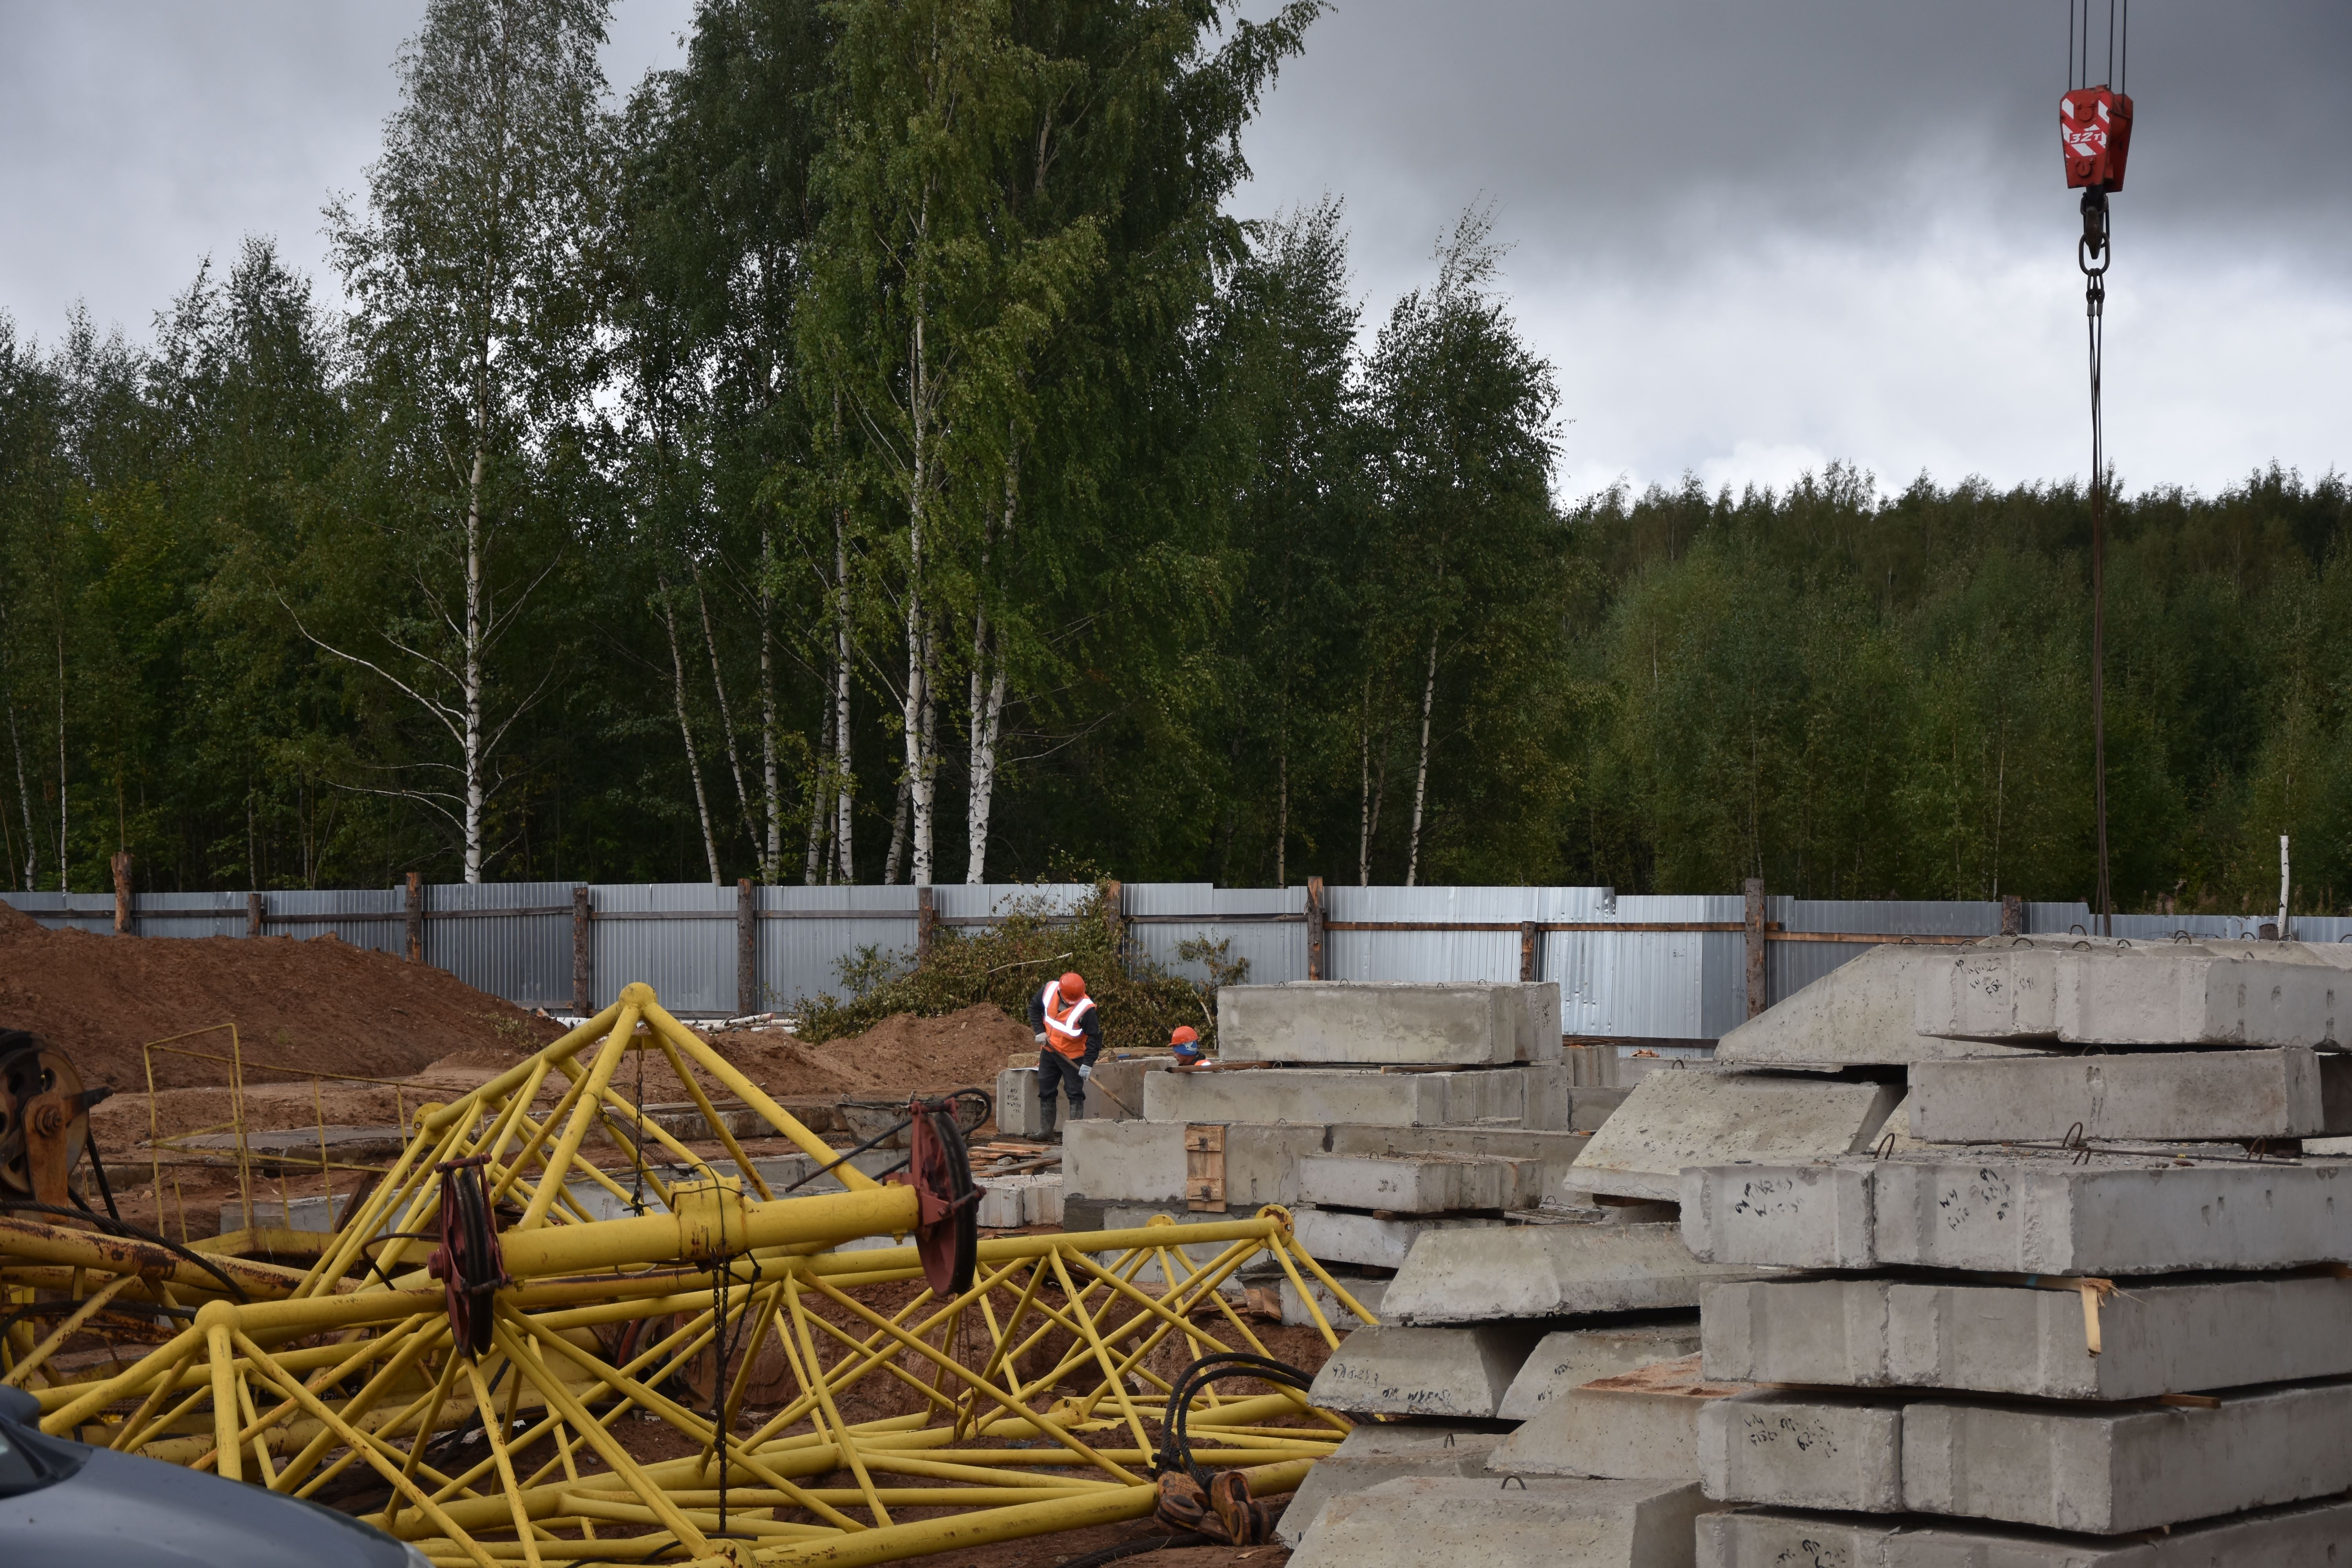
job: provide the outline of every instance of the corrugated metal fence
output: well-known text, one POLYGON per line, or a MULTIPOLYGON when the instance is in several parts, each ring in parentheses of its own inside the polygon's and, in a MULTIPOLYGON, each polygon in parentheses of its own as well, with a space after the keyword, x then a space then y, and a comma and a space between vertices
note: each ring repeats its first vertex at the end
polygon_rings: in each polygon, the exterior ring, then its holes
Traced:
MULTIPOLYGON (((335 936, 359 946, 399 954, 415 940, 423 960, 520 1005, 560 1011, 606 1005, 628 981, 650 983, 674 1011, 701 1017, 776 1007, 843 986, 842 967, 867 952, 910 960, 929 928, 990 925, 1014 910, 1066 915, 1094 891, 1077 884, 721 888, 704 884, 615 885, 541 882, 314 891, 139 895, 131 902, 131 931, 143 937, 335 936)), ((1747 902, 1742 896, 1622 897, 1604 888, 1357 888, 1227 889, 1185 884, 1127 884, 1118 893, 1131 952, 1199 980, 1210 972, 1193 942, 1225 944, 1220 963, 1246 962, 1249 981, 1553 978, 1562 985, 1563 1026, 1570 1036, 1698 1043, 1717 1038, 1747 1016, 1747 902)), ((1802 900, 1766 899, 1766 995, 1780 998, 1883 940, 1962 941, 1999 931, 2003 906, 1990 902, 1802 900)), ((0 892, 0 899, 50 926, 111 933, 118 906, 110 895, 0 892)), ((2258 936, 2262 916, 2118 915, 2115 934, 2138 939, 2258 936)), ((2037 933, 2087 929, 2091 916, 2083 903, 2024 904, 2021 929, 2037 933)), ((2352 918, 2298 918, 2294 934, 2310 942, 2352 939, 2352 918)))

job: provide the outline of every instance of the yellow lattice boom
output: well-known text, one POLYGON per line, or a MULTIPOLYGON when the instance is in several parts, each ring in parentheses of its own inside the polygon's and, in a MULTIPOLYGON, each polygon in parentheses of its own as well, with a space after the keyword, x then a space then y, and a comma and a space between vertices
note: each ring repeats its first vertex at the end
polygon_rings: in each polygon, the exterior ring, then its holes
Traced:
MULTIPOLYGON (((406 1151, 359 1200, 312 1268, 214 1256, 31 1220, 0 1217, 0 1293, 19 1305, 46 1300, 57 1325, 37 1342, 22 1321, 0 1336, 5 1381, 36 1392, 47 1430, 305 1497, 382 1497, 369 1520, 446 1564, 678 1562, 854 1565, 1149 1515, 1170 1396, 1182 1369, 1207 1354, 1269 1352, 1229 1299, 1237 1272, 1260 1258, 1279 1264, 1331 1342, 1309 1276, 1361 1320, 1371 1320, 1297 1243, 1282 1209, 1211 1224, 982 1239, 971 1288, 950 1297, 932 1290, 911 1236, 923 1217, 918 1191, 835 1163, 843 1190, 803 1197, 772 1194, 698 1081, 698 1069, 818 1162, 839 1155, 635 984, 605 1011, 460 1100, 419 1110, 406 1151), (497 1213, 505 1284, 480 1298, 476 1354, 456 1341, 450 1296, 429 1271, 449 1166, 473 1161, 497 1213), (732 1157, 725 1173, 662 1130, 622 1091, 625 1059, 665 1059, 732 1157), (57 1347, 110 1325, 129 1325, 108 1368, 52 1375, 57 1347), (629 1190, 582 1154, 597 1134, 665 1158, 672 1180, 643 1160, 629 1190)), ((1244 1471, 1256 1496, 1290 1490, 1348 1425, 1279 1385, 1271 1394, 1201 1389, 1183 1415, 1194 1462, 1244 1471)))

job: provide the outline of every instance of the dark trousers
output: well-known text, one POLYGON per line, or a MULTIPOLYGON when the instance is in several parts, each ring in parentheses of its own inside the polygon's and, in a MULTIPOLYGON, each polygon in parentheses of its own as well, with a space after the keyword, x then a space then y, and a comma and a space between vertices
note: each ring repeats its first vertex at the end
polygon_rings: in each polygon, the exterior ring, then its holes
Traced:
POLYGON ((1085 1081, 1081 1076, 1079 1061, 1048 1047, 1040 1049, 1038 1083, 1042 1108, 1053 1108, 1059 1092, 1066 1088, 1072 1120, 1079 1119, 1083 1113, 1085 1081))

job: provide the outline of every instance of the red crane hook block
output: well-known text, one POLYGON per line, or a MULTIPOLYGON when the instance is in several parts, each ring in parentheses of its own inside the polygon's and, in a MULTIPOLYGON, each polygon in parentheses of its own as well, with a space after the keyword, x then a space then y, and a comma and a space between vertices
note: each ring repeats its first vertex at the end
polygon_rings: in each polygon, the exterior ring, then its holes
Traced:
POLYGON ((2133 106, 2131 98, 2103 86, 2072 89, 2062 99, 2062 137, 2069 188, 2096 187, 2111 193, 2123 189, 2133 121, 2133 106))

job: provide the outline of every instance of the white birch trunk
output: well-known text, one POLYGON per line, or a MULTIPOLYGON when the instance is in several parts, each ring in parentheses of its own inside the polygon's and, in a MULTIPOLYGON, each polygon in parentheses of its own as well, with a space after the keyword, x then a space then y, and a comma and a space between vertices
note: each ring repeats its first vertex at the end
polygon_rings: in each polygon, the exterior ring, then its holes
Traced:
POLYGON ((686 681, 681 650, 666 580, 656 577, 662 598, 663 616, 673 662, 675 705, 696 798, 711 885, 719 886, 722 880, 710 812, 688 712, 686 681))
POLYGON ((906 848, 909 807, 909 789, 903 779, 898 788, 892 831, 883 879, 886 884, 898 883, 906 848))
POLYGON ((772 656, 772 564, 769 534, 763 524, 761 552, 761 585, 759 595, 760 672, 762 715, 762 766, 766 826, 761 879, 772 884, 781 878, 781 808, 778 751, 778 729, 772 656))
MULTIPOLYGON (((697 563, 689 556, 689 567, 697 595, 698 610, 710 664, 714 688, 720 712, 727 755, 739 802, 739 807, 748 842, 755 846, 761 841, 752 805, 747 788, 719 658, 705 589, 697 563)), ((762 862, 762 880, 766 880, 766 866, 762 862)))
POLYGON ((804 886, 815 886, 824 864, 824 829, 826 812, 823 754, 830 741, 831 719, 829 713, 822 722, 819 736, 817 770, 812 780, 809 799, 809 815, 804 843, 803 878, 804 886))
POLYGON ((464 881, 470 885, 482 881, 484 818, 486 801, 483 749, 484 702, 482 660, 485 639, 481 492, 486 472, 487 449, 478 444, 474 451, 467 508, 466 609, 461 687, 463 729, 462 750, 465 787, 464 817, 464 881))
POLYGON ((1434 688, 1438 651, 1438 632, 1433 629, 1428 658, 1421 719, 1419 748, 1405 887, 1415 886, 1419 845, 1423 824, 1429 762, 1434 688))
POLYGON ((6 708, 21 817, 25 833, 26 855, 22 875, 23 890, 34 892, 37 871, 37 843, 29 795, 22 741, 6 661, 6 618, 5 606, 0 606, 0 704, 6 708))
POLYGON ((1370 679, 1367 676, 1360 723, 1360 826, 1359 886, 1368 888, 1370 847, 1372 826, 1371 785, 1370 761, 1370 722, 1369 701, 1370 679))
POLYGON ((844 884, 855 883, 853 832, 854 773, 852 764, 851 695, 851 605, 845 516, 835 510, 835 662, 833 718, 835 785, 835 861, 838 880, 844 884))
MULTIPOLYGON (((999 634, 992 647, 983 597, 982 605, 975 610, 970 679, 968 733, 970 740, 966 883, 971 886, 983 883, 1003 713, 1007 687, 1007 673, 999 634)), ((983 542, 980 574, 984 595, 994 546, 1000 537, 1009 544, 1017 506, 1018 451, 1009 446, 1001 534, 993 531, 983 542)))
POLYGON ((60 893, 69 892, 69 793, 68 788, 67 670, 61 612, 57 638, 58 692, 58 827, 57 851, 58 862, 60 893))
POLYGON ((928 382, 921 291, 917 291, 909 352, 912 475, 909 489, 909 570, 905 626, 908 665, 902 715, 908 795, 912 828, 911 881, 919 887, 932 882, 932 782, 928 746, 929 671, 928 626, 922 592, 925 563, 925 508, 929 482, 928 382))

